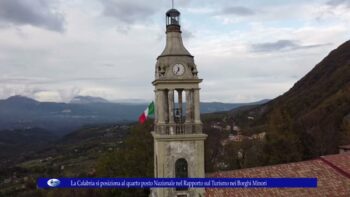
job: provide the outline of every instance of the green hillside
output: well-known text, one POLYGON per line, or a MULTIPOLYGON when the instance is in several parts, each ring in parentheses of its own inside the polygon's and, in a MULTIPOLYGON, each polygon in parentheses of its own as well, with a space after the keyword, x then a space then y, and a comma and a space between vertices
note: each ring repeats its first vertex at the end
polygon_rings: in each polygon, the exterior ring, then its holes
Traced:
POLYGON ((277 98, 263 105, 250 109, 234 110, 229 114, 246 133, 254 133, 266 131, 267 135, 264 150, 265 154, 262 163, 267 164, 271 164, 303 160, 313 158, 317 156, 336 153, 339 145, 350 143, 349 135, 350 131, 350 54, 350 41, 347 41, 332 52, 312 69, 309 73, 296 83, 289 91, 277 98), (249 121, 247 117, 252 117, 249 121))

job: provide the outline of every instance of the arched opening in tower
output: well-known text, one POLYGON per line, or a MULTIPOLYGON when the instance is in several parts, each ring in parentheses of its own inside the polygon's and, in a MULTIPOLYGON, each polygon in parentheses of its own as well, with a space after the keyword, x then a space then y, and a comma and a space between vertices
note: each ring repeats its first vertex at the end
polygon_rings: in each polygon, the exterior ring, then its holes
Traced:
MULTIPOLYGON (((181 158, 177 160, 176 159, 175 166, 175 177, 178 178, 188 178, 188 164, 186 160, 187 159, 181 158)), ((176 188, 176 190, 187 190, 187 188, 176 188)))

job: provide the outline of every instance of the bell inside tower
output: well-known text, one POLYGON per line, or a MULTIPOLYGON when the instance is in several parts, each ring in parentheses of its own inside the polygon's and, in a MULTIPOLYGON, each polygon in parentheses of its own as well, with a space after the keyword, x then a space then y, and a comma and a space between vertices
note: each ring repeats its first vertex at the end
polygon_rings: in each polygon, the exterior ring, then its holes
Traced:
POLYGON ((201 126, 199 106, 200 103, 199 98, 199 89, 185 88, 176 88, 170 89, 157 90, 156 98, 158 105, 156 124, 156 129, 157 133, 165 134, 167 135, 182 134, 201 133, 201 126))
POLYGON ((184 97, 183 93, 183 89, 175 89, 175 107, 174 112, 175 124, 179 126, 176 127, 176 133, 179 134, 184 133, 184 129, 183 125, 185 121, 186 117, 184 113, 183 114, 186 103, 184 103, 184 101, 183 97, 184 97))

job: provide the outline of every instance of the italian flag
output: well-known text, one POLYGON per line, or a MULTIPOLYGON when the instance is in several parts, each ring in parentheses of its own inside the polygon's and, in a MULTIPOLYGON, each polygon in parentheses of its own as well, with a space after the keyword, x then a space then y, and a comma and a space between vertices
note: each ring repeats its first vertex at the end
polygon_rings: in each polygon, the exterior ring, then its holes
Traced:
POLYGON ((142 124, 147 120, 149 116, 154 114, 154 102, 152 101, 145 110, 140 116, 139 118, 139 122, 142 124))

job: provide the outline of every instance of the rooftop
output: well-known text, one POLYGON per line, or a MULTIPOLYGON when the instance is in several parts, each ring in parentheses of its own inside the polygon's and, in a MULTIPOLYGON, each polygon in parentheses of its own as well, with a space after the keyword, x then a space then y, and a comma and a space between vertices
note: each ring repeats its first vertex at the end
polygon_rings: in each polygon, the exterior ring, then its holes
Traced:
POLYGON ((176 9, 171 9, 166 12, 166 16, 170 16, 168 17, 175 16, 179 16, 180 14, 180 12, 176 9))
POLYGON ((228 189, 210 188, 206 188, 206 196, 211 197, 238 196, 350 196, 350 153, 345 153, 341 154, 324 156, 313 160, 277 165, 261 167, 213 173, 208 176, 220 178, 229 177, 239 177, 256 178, 277 177, 296 178, 300 177, 311 178, 318 178, 318 188, 291 188, 273 189, 267 188, 263 189, 253 188, 248 189, 238 188, 226 188, 228 189))

